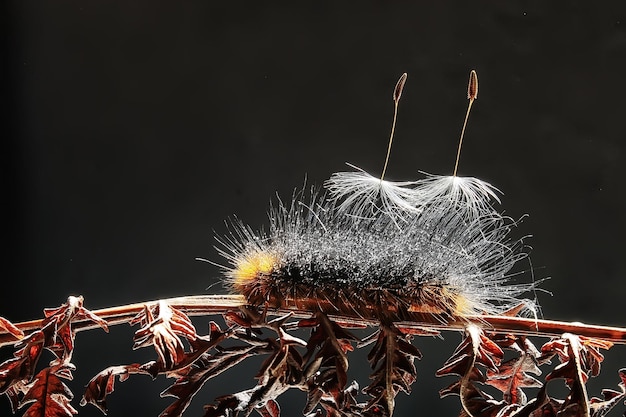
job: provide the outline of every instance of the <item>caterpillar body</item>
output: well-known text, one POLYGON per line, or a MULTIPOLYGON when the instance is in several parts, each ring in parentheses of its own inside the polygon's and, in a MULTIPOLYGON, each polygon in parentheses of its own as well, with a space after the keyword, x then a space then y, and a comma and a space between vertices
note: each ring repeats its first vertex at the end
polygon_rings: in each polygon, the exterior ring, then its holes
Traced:
MULTIPOLYGON (((533 314, 536 310, 535 302, 517 297, 534 288, 534 284, 512 284, 512 266, 527 255, 523 241, 510 238, 509 234, 516 222, 493 209, 492 201, 498 201, 497 189, 480 179, 460 177, 454 176, 427 176, 420 180, 400 183, 383 180, 384 174, 379 179, 361 170, 335 173, 325 184, 325 190, 312 189, 295 192, 289 204, 279 200, 269 211, 270 227, 268 232, 255 231, 240 221, 231 222, 230 235, 220 238, 218 252, 229 261, 225 269, 225 281, 234 291, 243 294, 251 305, 290 309, 294 308, 380 320, 404 320, 415 314, 435 315, 441 320, 458 319, 471 314, 499 314, 521 304, 533 314)), ((468 92, 470 106, 477 94, 477 76, 472 70, 468 92)), ((399 98, 406 79, 405 73, 394 90, 395 118, 399 98)))

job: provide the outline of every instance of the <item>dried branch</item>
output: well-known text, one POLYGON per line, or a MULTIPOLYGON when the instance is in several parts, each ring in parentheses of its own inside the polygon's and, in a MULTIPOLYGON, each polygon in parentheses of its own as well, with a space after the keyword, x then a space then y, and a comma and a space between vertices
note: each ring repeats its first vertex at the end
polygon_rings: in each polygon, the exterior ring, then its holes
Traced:
MULTIPOLYGON (((467 325, 472 323, 498 333, 512 333, 520 335, 555 337, 565 333, 570 333, 610 341, 614 343, 626 344, 626 328, 529 318, 492 315, 469 315, 463 320, 452 320, 442 323, 440 319, 429 314, 413 313, 411 321, 402 321, 395 323, 397 327, 408 331, 425 329, 463 331, 467 325)), ((222 314, 246 305, 244 297, 239 295, 203 295, 199 296, 185 296, 125 305, 92 311, 94 315, 106 321, 109 326, 129 323, 148 305, 155 305, 162 302, 191 316, 203 316, 215 314, 222 314)), ((329 315, 330 319, 336 322, 357 327, 378 326, 378 321, 350 315, 329 315)), ((15 328, 27 335, 41 328, 43 319, 12 324, 15 328)), ((101 326, 86 318, 79 317, 72 320, 72 328, 77 332, 96 328, 101 326)), ((293 309, 268 310, 268 314, 281 315, 291 313, 296 317, 305 318, 311 316, 311 310, 293 309)), ((15 335, 0 326, 0 346, 15 344, 15 335)), ((307 302, 300 300, 303 305, 316 305, 313 301, 307 302)))
POLYGON ((303 415, 308 416, 349 417, 392 416, 398 392, 409 393, 418 376, 415 361, 423 356, 412 343, 414 336, 435 335, 444 330, 463 330, 466 336, 451 357, 438 372, 437 376, 456 375, 458 380, 440 392, 442 396, 457 395, 461 399, 462 415, 475 417, 604 416, 626 398, 626 369, 619 370, 619 390, 603 389, 600 398, 588 396, 586 385, 589 378, 598 375, 604 357, 600 351, 609 349, 614 343, 626 343, 626 329, 502 316, 472 316, 463 321, 447 322, 431 314, 414 313, 413 320, 393 323, 342 314, 337 316, 301 309, 274 309, 245 306, 241 296, 201 296, 176 298, 93 311, 83 308, 83 297, 70 297, 61 307, 44 310, 45 319, 15 325, 4 319, 0 321, 1 338, 16 348, 14 357, 0 364, 0 392, 8 396, 14 411, 27 406, 26 416, 70 416, 78 412, 70 405, 73 395, 61 379, 71 379, 74 368, 70 361, 75 347, 76 331, 124 323, 135 325, 134 348, 154 348, 155 359, 146 363, 110 366, 96 375, 87 386, 80 405, 92 404, 107 413, 107 397, 113 393, 116 378, 123 381, 134 375, 163 376, 176 379, 161 395, 175 399, 162 413, 162 417, 181 417, 202 386, 208 381, 253 356, 265 357, 255 385, 242 391, 217 397, 205 409, 205 417, 232 417, 255 412, 265 417, 280 417, 279 398, 289 389, 307 392, 303 415), (370 399, 359 401, 358 381, 348 381, 349 353, 373 343, 368 359, 373 370, 369 384, 361 391, 370 399), (210 322, 208 335, 197 334, 189 316, 222 314, 226 324, 224 331, 216 322, 210 322), (563 379, 570 392, 563 398, 555 398, 548 390, 550 381, 563 379), (350 332, 348 328, 375 327, 377 332, 362 341, 350 332), (52 352, 55 360, 36 374, 43 349, 52 352), (553 337, 538 350, 528 338, 527 334, 553 337), (541 369, 556 359, 560 362, 540 381, 541 369), (291 334, 298 329, 310 329, 310 334, 306 340, 291 334), (485 391, 486 387, 495 388, 502 398, 485 391), (534 397, 525 391, 530 388, 540 388, 534 397), (513 356, 505 360, 504 351, 512 352, 513 356))

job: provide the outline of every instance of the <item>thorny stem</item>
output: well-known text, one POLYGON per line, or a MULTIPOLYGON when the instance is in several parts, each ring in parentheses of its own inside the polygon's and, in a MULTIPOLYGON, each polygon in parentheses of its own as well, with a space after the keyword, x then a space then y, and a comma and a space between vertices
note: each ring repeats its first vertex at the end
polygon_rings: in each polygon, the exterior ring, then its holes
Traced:
MULTIPOLYGON (((464 331, 468 324, 475 324, 487 331, 498 333, 514 333, 519 335, 552 337, 567 333, 604 340, 620 344, 626 344, 626 328, 529 318, 492 315, 470 315, 460 319, 454 319, 442 324, 441 319, 429 314, 415 314, 411 321, 404 321, 393 323, 397 328, 411 330, 464 331)), ((199 296, 186 296, 125 305, 91 311, 97 316, 107 321, 109 326, 128 323, 148 305, 163 302, 192 316, 202 316, 225 313, 246 305, 245 297, 238 295, 203 295, 199 296)), ((329 319, 343 325, 359 327, 380 325, 377 320, 355 316, 328 314, 329 319)), ((41 327, 43 319, 18 323, 14 325, 26 334, 37 330, 41 327)), ((87 319, 75 319, 72 324, 73 331, 89 330, 100 326, 87 319)), ((299 309, 284 310, 268 310, 269 314, 282 315, 290 312, 295 317, 311 317, 312 311, 299 309)), ((6 331, 0 329, 0 347, 16 343, 15 338, 6 331)))

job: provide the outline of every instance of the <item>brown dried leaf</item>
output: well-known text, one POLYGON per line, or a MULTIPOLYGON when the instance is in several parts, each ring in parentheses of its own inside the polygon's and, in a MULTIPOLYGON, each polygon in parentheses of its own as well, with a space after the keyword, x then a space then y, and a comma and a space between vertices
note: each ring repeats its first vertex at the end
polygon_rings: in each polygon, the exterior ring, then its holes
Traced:
POLYGON ((584 385, 589 376, 594 376, 598 374, 600 369, 600 364, 604 357, 599 351, 600 348, 606 349, 613 345, 612 344, 594 339, 585 338, 567 333, 560 338, 548 342, 541 347, 542 354, 557 354, 561 363, 551 373, 546 376, 546 381, 558 378, 564 378, 567 384, 570 388, 577 383, 584 385))
POLYGON ((487 378, 479 366, 497 374, 504 353, 497 343, 488 338, 480 328, 474 325, 466 327, 465 337, 453 354, 436 373, 437 377, 452 374, 461 376, 459 381, 452 384, 447 388, 440 391, 440 397, 454 394, 460 396, 462 408, 467 415, 476 417, 481 416, 494 416, 509 405, 504 401, 497 401, 491 396, 479 390, 475 384, 485 382, 487 378))
POLYGON ((16 384, 26 384, 31 381, 35 373, 35 369, 44 347, 44 341, 45 337, 42 331, 38 331, 33 333, 21 341, 25 346, 13 354, 15 357, 7 360, 0 365, 0 394, 4 393, 16 384))
MULTIPOLYGON (((352 342, 359 340, 320 313, 310 320, 300 321, 298 327, 314 327, 309 340, 306 344, 307 350, 303 357, 297 349, 305 345, 304 341, 291 335, 285 330, 286 320, 290 315, 268 322, 244 310, 243 315, 237 315, 237 319, 230 321, 243 325, 246 330, 233 332, 233 337, 250 343, 253 352, 270 353, 269 357, 265 360, 257 376, 258 383, 254 388, 217 398, 215 403, 205 407, 205 416, 233 416, 241 414, 247 415, 254 410, 265 416, 277 416, 279 412, 277 398, 288 389, 295 388, 308 393, 305 414, 336 416, 361 415, 356 413, 359 409, 352 394, 354 387, 344 388, 347 377, 347 352, 353 349, 352 342), (273 339, 258 339, 253 332, 267 326, 278 334, 278 343, 273 339), (325 411, 313 410, 319 405, 325 411), (352 408, 356 411, 348 413, 344 411, 352 408)), ((218 348, 219 353, 241 352, 241 348, 218 348)))
POLYGON ((520 412, 520 416, 533 416, 541 414, 543 416, 569 415, 580 416, 589 416, 592 410, 585 385, 589 376, 597 375, 603 356, 598 350, 611 348, 612 343, 602 340, 587 338, 565 333, 559 338, 552 340, 542 345, 540 361, 544 361, 556 355, 561 363, 552 370, 546 377, 546 381, 557 379, 563 379, 571 391, 563 401, 547 396, 547 383, 539 390, 536 400, 532 401, 520 412), (536 407, 531 410, 530 405, 536 407))
MULTIPOLYGON (((227 347, 215 346, 216 355, 204 354, 189 367, 177 372, 179 379, 160 395, 176 397, 176 401, 169 406, 160 416, 177 417, 181 415, 190 403, 193 397, 206 381, 251 356, 271 353, 270 357, 265 361, 257 377, 259 381, 256 387, 231 395, 223 396, 216 399, 216 404, 205 406, 207 416, 236 415, 235 408, 246 413, 256 410, 270 416, 279 411, 278 403, 272 404, 278 396, 291 387, 303 384, 302 357, 294 347, 304 345, 303 341, 288 334, 281 327, 283 320, 267 323, 260 321, 244 312, 236 321, 245 324, 245 328, 228 332, 231 337, 244 341, 249 346, 231 346, 227 347), (269 327, 278 333, 280 344, 273 339, 260 339, 252 331, 254 327, 269 327)), ((213 322, 210 339, 222 338, 224 333, 218 332, 219 328, 213 322)))
MULTIPOLYGON (((349 332, 330 320, 323 313, 318 313, 310 320, 301 320, 298 325, 309 327, 318 324, 313 330, 307 344, 307 351, 302 361, 303 364, 308 362, 315 363, 319 372, 315 377, 308 380, 308 389, 312 391, 318 389, 331 398, 337 408, 341 408, 344 401, 344 392, 347 382, 347 370, 349 365, 346 353, 353 350, 352 343, 360 340, 349 332)), ((311 370, 307 368, 307 374, 311 370)))
POLYGON ((276 401, 272 400, 268 400, 264 405, 264 406, 257 410, 261 415, 263 417, 280 417, 280 407, 279 405, 276 401))
POLYGON ((67 417, 77 414, 77 411, 71 406, 70 402, 73 397, 72 393, 59 377, 59 373, 66 376, 69 370, 67 364, 60 367, 48 367, 39 372, 35 377, 33 382, 28 386, 28 390, 25 395, 19 407, 21 407, 31 404, 24 414, 24 417, 67 417))
MULTIPOLYGON (((84 300, 82 296, 69 296, 66 303, 56 308, 50 308, 44 309, 44 314, 46 318, 42 321, 41 331, 44 339, 44 347, 50 350, 57 356, 58 360, 54 364, 68 364, 71 360, 74 347, 74 343, 75 333, 72 329, 71 323, 75 320, 88 320, 97 324, 104 330, 108 332, 108 327, 107 322, 83 307, 84 300)), ((25 338, 17 346, 26 343, 33 343, 25 338)))
POLYGON ((408 394, 411 390, 411 385, 417 378, 417 370, 413 360, 422 358, 421 352, 408 341, 411 336, 404 334, 394 327, 382 326, 378 334, 378 338, 374 346, 368 355, 368 361, 375 370, 369 378, 373 381, 362 391, 372 397, 365 407, 365 411, 377 414, 392 415, 395 404, 395 398, 398 392, 402 391, 408 394))
POLYGON ((134 344, 133 349, 136 349, 152 345, 155 349, 160 363, 165 370, 172 369, 178 366, 185 356, 185 350, 180 335, 191 342, 196 340, 198 336, 194 327, 187 315, 161 301, 156 305, 151 308, 146 306, 143 312, 133 320, 133 324, 137 322, 142 323, 143 327, 136 331, 134 338, 134 344))
POLYGON ((537 375, 542 374, 536 363, 534 356, 528 353, 523 353, 520 357, 514 358, 502 363, 497 372, 491 371, 487 371, 487 379, 486 383, 500 390, 503 394, 504 401, 509 404, 517 404, 524 405, 527 401, 526 396, 522 389, 530 387, 541 387, 542 383, 538 380, 530 375, 530 373, 537 375))
POLYGON ((465 337, 452 355, 436 373, 436 376, 442 376, 452 374, 463 376, 467 374, 477 365, 481 365, 489 370, 497 372, 501 360, 504 354, 501 348, 494 342, 488 338, 479 327, 471 325, 466 330, 465 337))
POLYGON ((161 393, 162 397, 170 396, 177 399, 161 413, 161 417, 180 417, 192 400, 195 395, 208 380, 218 375, 249 357, 257 354, 258 346, 247 346, 247 350, 225 351, 213 356, 206 353, 201 356, 190 366, 185 368, 186 373, 178 378, 174 384, 161 393))
MULTIPOLYGON (((234 410, 240 411, 245 415, 249 415, 253 410, 261 408, 269 402, 275 402, 280 395, 289 389, 295 386, 303 386, 302 372, 298 367, 294 366, 295 360, 291 357, 294 351, 294 346, 286 346, 277 350, 270 360, 266 371, 259 378, 259 382, 254 388, 231 395, 223 396, 216 399, 217 404, 205 406, 206 411, 205 416, 225 416, 238 415, 234 410)), ((276 411, 277 407, 272 407, 272 410, 266 409, 266 412, 276 411)))
POLYGON ((445 392, 443 396, 453 394, 460 395, 463 408, 460 415, 462 416, 485 417, 502 417, 509 414, 504 414, 512 411, 517 407, 512 407, 503 401, 497 401, 490 395, 478 389, 476 385, 470 380, 462 379, 455 384, 457 388, 449 392, 441 391, 445 392))
POLYGON ((307 392, 307 397, 305 405, 303 412, 304 415, 308 415, 312 413, 320 402, 324 396, 324 392, 318 388, 313 388, 307 392))
POLYGON ((89 381, 84 394, 80 402, 81 407, 87 404, 92 404, 98 408, 105 415, 108 411, 106 404, 106 397, 114 391, 115 377, 119 377, 120 382, 123 382, 129 378, 131 374, 149 374, 138 364, 130 364, 132 365, 113 366, 102 371, 89 381))
POLYGON ((224 417, 233 415, 232 411, 239 406, 240 402, 239 398, 235 395, 230 395, 226 396, 223 396, 216 399, 217 404, 204 405, 205 413, 203 417, 224 417))
POLYGON ((44 309, 44 315, 46 318, 42 327, 43 327, 50 322, 55 322, 59 328, 73 319, 82 320, 86 319, 92 321, 100 326, 106 331, 108 331, 108 326, 107 322, 83 307, 84 299, 82 296, 69 296, 66 303, 56 308, 48 308, 44 309))
POLYGON ((626 368, 622 368, 618 372, 621 381, 618 385, 621 391, 606 389, 602 390, 603 399, 593 397, 590 401, 590 415, 593 417, 602 417, 604 416, 619 403, 626 399, 626 368))
POLYGON ((19 406, 20 400, 20 396, 22 396, 23 392, 26 390, 22 384, 16 384, 7 389, 5 393, 7 396, 10 402, 12 412, 14 415, 19 406))

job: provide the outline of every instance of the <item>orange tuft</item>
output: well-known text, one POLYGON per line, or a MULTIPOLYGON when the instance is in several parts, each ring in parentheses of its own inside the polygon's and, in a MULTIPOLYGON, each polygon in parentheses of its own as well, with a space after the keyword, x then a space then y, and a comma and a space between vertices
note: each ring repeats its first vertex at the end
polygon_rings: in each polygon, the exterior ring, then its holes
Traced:
POLYGON ((258 251, 245 257, 237 262, 236 267, 232 272, 233 284, 235 288, 240 289, 259 277, 264 275, 266 276, 272 273, 278 261, 277 257, 273 253, 262 252, 258 251))
POLYGON ((453 297, 454 301, 454 312, 456 316, 460 317, 464 317, 471 314, 475 313, 474 305, 465 295, 457 294, 453 297))

